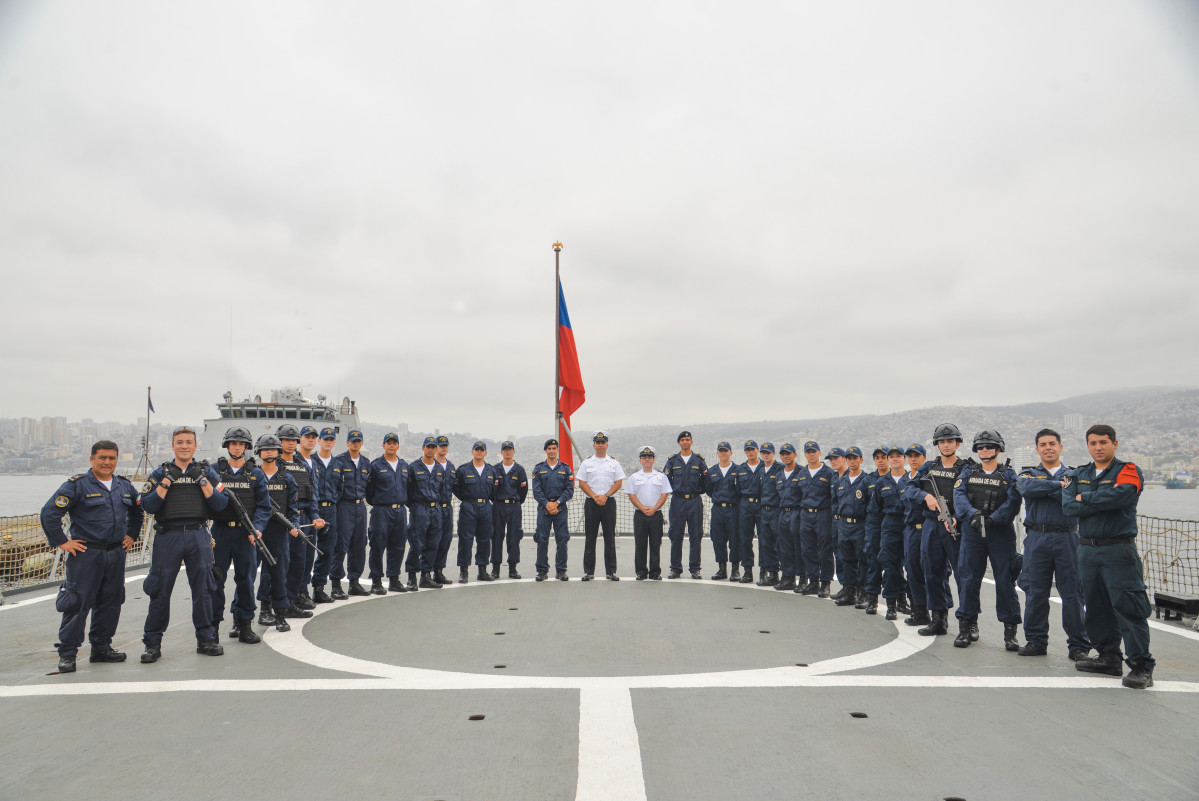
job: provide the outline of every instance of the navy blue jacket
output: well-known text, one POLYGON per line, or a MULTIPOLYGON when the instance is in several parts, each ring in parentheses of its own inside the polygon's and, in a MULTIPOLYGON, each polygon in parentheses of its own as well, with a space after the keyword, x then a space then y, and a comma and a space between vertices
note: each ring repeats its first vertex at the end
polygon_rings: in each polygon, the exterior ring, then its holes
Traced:
POLYGON ((126 478, 114 474, 111 490, 106 489, 90 470, 86 473, 74 476, 63 483, 56 494, 46 502, 40 513, 41 525, 51 545, 58 548, 70 538, 98 544, 120 543, 127 535, 135 541, 139 539, 144 517, 138 492, 126 478), (71 516, 70 537, 63 532, 62 519, 69 512, 71 516))
MULTIPOLYGON (((310 520, 314 520, 320 517, 318 507, 318 501, 319 489, 316 483, 317 480, 312 463, 308 462, 298 451, 294 452, 293 458, 294 462, 299 464, 305 468, 309 474, 313 487, 313 491, 312 496, 307 504, 301 505, 298 500, 298 483, 297 486, 297 493, 296 510, 301 513, 307 515, 310 520)), ((281 459, 277 460, 281 463, 285 460, 281 459)))
POLYGON ((567 503, 574 495, 574 477, 573 470, 560 460, 552 469, 545 460, 534 467, 532 481, 534 498, 540 507, 544 507, 549 501, 556 501, 560 504, 567 503))
POLYGON ((416 460, 408 464, 409 470, 408 498, 409 505, 439 502, 442 495, 442 488, 450 479, 443 467, 435 461, 432 466, 428 466, 421 460, 416 460))
MULTIPOLYGON (((295 480, 286 469, 277 464, 277 472, 272 476, 267 476, 264 470, 263 475, 268 485, 281 479, 286 486, 286 503, 279 510, 291 523, 293 527, 298 527, 297 518, 299 511, 297 499, 298 495, 298 486, 295 480)), ((264 535, 270 530, 278 531, 282 529, 282 525, 279 521, 272 517, 261 530, 264 535)))
POLYGON ((689 460, 685 462, 681 456, 677 453, 668 458, 662 471, 669 479, 673 494, 683 494, 688 495, 704 493, 707 468, 704 458, 693 451, 689 460))
POLYGON ((870 519, 878 522, 879 530, 896 531, 903 529, 903 520, 906 510, 903 500, 903 491, 908 482, 906 475, 895 478, 889 474, 876 479, 871 500, 873 513, 870 519))
POLYGON ((775 484, 778 491, 780 507, 791 508, 796 511, 801 506, 803 493, 800 481, 801 467, 796 465, 790 476, 786 478, 786 468, 782 464, 780 469, 774 476, 775 484))
POLYGON ((761 501, 763 505, 777 508, 780 504, 779 495, 778 477, 784 468, 781 461, 776 460, 768 467, 763 463, 766 471, 761 480, 761 501))
MULTIPOLYGON (((264 531, 266 524, 269 520, 271 509, 266 476, 256 464, 250 464, 248 459, 246 463, 235 475, 239 475, 243 472, 248 473, 254 486, 255 504, 253 509, 246 509, 247 514, 249 514, 256 530, 260 532, 264 531)), ((220 457, 224 459, 228 457, 220 457)))
POLYGON ((338 499, 334 496, 330 481, 333 474, 332 467, 335 465, 331 456, 328 467, 315 451, 314 452, 312 460, 316 489, 317 502, 332 503, 338 499))
POLYGON ((756 469, 751 470, 747 463, 737 464, 732 472, 736 472, 738 490, 742 498, 761 498, 761 491, 762 479, 765 473, 764 464, 760 460, 756 469))
POLYGON ((837 480, 834 491, 834 501, 833 505, 834 513, 843 518, 851 518, 857 521, 865 519, 872 493, 868 488, 868 475, 864 472, 860 473, 856 480, 851 482, 848 472, 837 480))
POLYGON ((799 480, 802 493, 801 506, 805 508, 827 509, 831 507, 831 497, 833 485, 836 479, 836 472, 826 464, 821 464, 820 468, 815 475, 810 474, 808 467, 804 465, 797 465, 797 469, 801 474, 799 480))
MULTIPOLYGON (((1019 512, 1022 499, 1018 490, 1016 472, 1009 466, 1005 467, 1000 465, 993 474, 1008 482, 1006 497, 999 507, 987 516, 989 525, 1006 526, 1012 523, 1019 512)), ((975 471, 983 471, 980 464, 968 464, 961 473, 954 490, 954 515, 965 525, 970 524, 971 518, 980 511, 970 503, 967 492, 968 480, 975 471)))
POLYGON ((740 494, 737 479, 738 466, 734 463, 730 465, 727 474, 722 475, 719 463, 708 468, 705 479, 704 490, 709 496, 713 503, 731 503, 735 505, 739 504, 740 494))
POLYGON ((1061 495, 1064 514, 1078 516, 1080 537, 1091 539, 1111 539, 1135 537, 1138 531, 1136 516, 1137 505, 1143 486, 1143 476, 1136 464, 1116 459, 1106 470, 1096 475, 1094 462, 1077 469, 1074 479, 1061 495), (1082 501, 1075 501, 1076 495, 1082 495, 1082 501))
MULTIPOLYGON (((142 489, 142 507, 145 513, 153 515, 161 508, 165 500, 158 495, 157 488, 167 473, 164 465, 160 465, 152 471, 145 485, 142 489)), ((205 474, 213 490, 211 497, 205 499, 205 504, 213 511, 219 512, 227 506, 228 498, 222 493, 214 490, 220 483, 219 474, 210 466, 206 466, 205 474)), ((197 523, 204 523, 207 518, 191 521, 197 523)))
POLYGON ((371 462, 368 458, 360 453, 358 466, 355 465, 347 450, 330 460, 327 482, 330 494, 330 500, 336 502, 358 500, 364 500, 371 462))
POLYGON ((484 464, 481 473, 477 472, 472 462, 468 463, 456 469, 454 483, 452 488, 453 494, 462 501, 490 500, 496 495, 498 480, 495 469, 489 464, 484 464))
POLYGON ((446 475, 447 479, 441 490, 438 500, 443 503, 450 503, 453 497, 453 491, 456 478, 456 469, 453 463, 447 460, 443 469, 446 475))
POLYGON ((1062 509, 1062 487, 1060 482, 1073 476, 1075 472, 1072 468, 1064 466, 1053 476, 1039 463, 1035 466, 1022 468, 1017 477, 1017 488, 1024 500, 1025 510, 1025 526, 1039 526, 1072 529, 1078 529, 1078 519, 1065 514, 1062 509))
POLYGON ((407 504, 408 500, 409 466, 403 459, 398 459, 396 470, 392 468, 383 455, 370 462, 365 497, 367 503, 373 506, 378 505, 407 504))
POLYGON ((528 495, 528 481, 525 469, 518 463, 514 463, 510 472, 505 474, 502 462, 494 464, 498 482, 495 496, 495 500, 516 500, 522 504, 528 495))

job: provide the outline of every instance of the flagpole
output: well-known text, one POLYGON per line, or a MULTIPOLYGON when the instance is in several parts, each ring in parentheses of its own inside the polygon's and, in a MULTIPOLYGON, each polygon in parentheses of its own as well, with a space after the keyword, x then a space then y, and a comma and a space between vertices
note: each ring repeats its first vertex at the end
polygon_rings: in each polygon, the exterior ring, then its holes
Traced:
POLYGON ((555 279, 554 302, 555 314, 554 337, 555 382, 554 389, 554 422, 552 438, 558 439, 559 427, 561 419, 560 404, 560 334, 561 318, 560 285, 560 253, 563 246, 560 241, 555 241, 553 248, 555 255, 555 279))

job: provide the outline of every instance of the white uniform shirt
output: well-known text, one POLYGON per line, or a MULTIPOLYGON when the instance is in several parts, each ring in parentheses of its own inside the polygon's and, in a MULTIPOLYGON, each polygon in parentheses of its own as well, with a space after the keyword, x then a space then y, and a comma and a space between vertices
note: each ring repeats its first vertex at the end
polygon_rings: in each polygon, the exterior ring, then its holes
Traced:
POLYGON ((618 461, 608 455, 602 458, 593 455, 582 462, 575 474, 577 480, 586 482, 595 495, 607 494, 617 481, 622 480, 627 477, 618 461))
POLYGON ((672 487, 665 473, 655 470, 647 473, 643 469, 629 476, 625 491, 630 495, 634 495, 644 507, 652 509, 664 494, 672 493, 672 487))

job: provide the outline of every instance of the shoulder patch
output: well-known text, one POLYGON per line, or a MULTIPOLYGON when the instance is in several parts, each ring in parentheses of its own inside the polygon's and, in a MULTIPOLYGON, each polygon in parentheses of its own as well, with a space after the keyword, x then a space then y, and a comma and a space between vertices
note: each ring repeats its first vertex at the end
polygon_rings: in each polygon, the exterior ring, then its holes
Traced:
POLYGON ((66 508, 71 500, 67 496, 63 495, 58 495, 55 499, 54 503, 56 507, 61 508, 66 508))
POLYGON ((83 476, 85 474, 77 474, 72 476, 67 480, 74 482, 83 476))
POLYGON ((147 480, 142 486, 141 490, 140 490, 142 494, 147 494, 151 492, 154 488, 153 483, 147 480))
POLYGON ((1118 475, 1115 483, 1118 485, 1133 485, 1138 493, 1142 490, 1142 483, 1136 466, 1132 463, 1126 463, 1122 468, 1118 475))
POLYGON ((954 489, 960 487, 962 483, 963 483, 961 478, 957 479, 954 485, 954 489))

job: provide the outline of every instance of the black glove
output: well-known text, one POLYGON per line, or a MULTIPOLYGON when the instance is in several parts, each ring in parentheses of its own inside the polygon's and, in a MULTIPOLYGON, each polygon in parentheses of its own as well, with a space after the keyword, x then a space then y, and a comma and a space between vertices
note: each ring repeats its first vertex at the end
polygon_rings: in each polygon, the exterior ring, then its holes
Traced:
POLYGON ((980 513, 975 513, 971 518, 971 527, 977 532, 982 532, 984 524, 986 517, 980 513))
POLYGON ((174 482, 183 477, 186 474, 173 462, 167 465, 165 472, 166 477, 174 482))
POLYGON ((204 475, 204 471, 196 461, 192 461, 182 474, 188 477, 197 480, 204 475))

